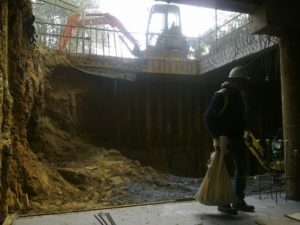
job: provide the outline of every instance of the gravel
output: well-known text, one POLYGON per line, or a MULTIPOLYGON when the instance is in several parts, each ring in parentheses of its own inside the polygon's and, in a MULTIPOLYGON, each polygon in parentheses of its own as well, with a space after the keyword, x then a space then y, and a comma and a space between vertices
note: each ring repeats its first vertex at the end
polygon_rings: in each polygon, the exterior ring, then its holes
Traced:
MULTIPOLYGON (((176 200, 182 200, 193 199, 201 183, 202 179, 198 178, 181 177, 172 175, 166 175, 166 180, 169 182, 163 181, 158 183, 153 183, 149 182, 145 183, 136 181, 132 182, 128 182, 124 188, 127 190, 127 194, 112 197, 110 201, 119 201, 125 202, 129 204, 135 204, 151 202, 167 201, 176 200)), ((266 174, 260 176, 252 177, 248 177, 247 186, 245 192, 246 195, 251 195, 261 193, 261 194, 268 193, 281 190, 282 192, 284 189, 284 183, 277 178, 281 178, 272 174, 266 174)))

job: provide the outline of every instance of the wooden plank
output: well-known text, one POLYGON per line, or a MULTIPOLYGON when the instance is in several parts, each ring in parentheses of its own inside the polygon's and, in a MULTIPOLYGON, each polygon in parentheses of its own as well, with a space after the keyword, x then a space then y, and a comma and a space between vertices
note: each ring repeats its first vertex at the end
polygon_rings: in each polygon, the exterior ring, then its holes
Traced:
POLYGON ((300 222, 300 212, 296 212, 298 213, 288 214, 290 215, 284 215, 287 217, 291 219, 293 219, 300 222))
POLYGON ((17 214, 9 214, 5 219, 2 225, 13 225, 14 220, 17 218, 17 214))
MULTIPOLYGON (((84 56, 69 55, 68 57, 69 63, 77 67, 82 68, 100 68, 108 70, 112 70, 125 72, 138 73, 148 73, 167 74, 190 75, 198 75, 198 68, 197 61, 193 60, 177 60, 170 58, 171 59, 141 58, 124 58, 103 56, 99 56, 83 55, 84 56)), ((53 62, 47 62, 47 66, 53 66, 53 62)), ((61 62, 59 61, 56 65, 57 65, 61 62)))
POLYGON ((261 219, 255 220, 255 223, 259 225, 300 225, 300 222, 294 220, 286 217, 280 217, 282 218, 270 219, 261 219))
POLYGON ((213 0, 215 1, 207 0, 161 0, 168 3, 172 3, 190 5, 194 6, 210 8, 228 11, 232 11, 244 13, 248 13, 252 12, 260 6, 261 6, 262 2, 259 0, 242 0, 244 1, 238 0, 213 0))

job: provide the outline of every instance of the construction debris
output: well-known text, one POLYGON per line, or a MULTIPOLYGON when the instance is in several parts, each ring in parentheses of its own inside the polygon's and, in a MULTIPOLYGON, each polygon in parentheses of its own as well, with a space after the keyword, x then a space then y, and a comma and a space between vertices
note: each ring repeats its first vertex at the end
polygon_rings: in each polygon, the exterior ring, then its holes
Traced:
POLYGON ((280 217, 282 218, 270 219, 259 219, 255 221, 257 223, 255 224, 262 225, 299 225, 300 223, 300 222, 295 221, 295 220, 284 217, 280 217))

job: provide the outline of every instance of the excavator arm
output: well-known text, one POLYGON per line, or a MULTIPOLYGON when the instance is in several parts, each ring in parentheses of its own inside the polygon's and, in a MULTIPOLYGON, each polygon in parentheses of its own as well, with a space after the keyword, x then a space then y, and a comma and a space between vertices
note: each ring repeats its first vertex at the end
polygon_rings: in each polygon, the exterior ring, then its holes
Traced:
POLYGON ((72 35, 76 30, 76 28, 79 26, 78 22, 80 15, 79 13, 75 13, 68 18, 67 25, 65 25, 61 35, 60 37, 59 44, 59 52, 63 52, 63 51, 65 48, 69 43, 71 39, 72 35))
POLYGON ((59 45, 59 50, 61 53, 70 41, 73 33, 75 32, 76 28, 80 26, 95 25, 108 25, 113 28, 116 29, 122 33, 125 37, 125 39, 123 36, 119 35, 120 40, 122 41, 131 53, 135 56, 140 56, 140 50, 138 42, 135 39, 127 30, 123 24, 115 17, 112 15, 108 13, 93 13, 87 14, 85 15, 90 17, 91 18, 79 20, 79 14, 77 13, 69 17, 67 26, 65 26, 62 37, 61 37, 59 45), (133 48, 131 48, 126 40, 128 40, 133 46, 133 48))

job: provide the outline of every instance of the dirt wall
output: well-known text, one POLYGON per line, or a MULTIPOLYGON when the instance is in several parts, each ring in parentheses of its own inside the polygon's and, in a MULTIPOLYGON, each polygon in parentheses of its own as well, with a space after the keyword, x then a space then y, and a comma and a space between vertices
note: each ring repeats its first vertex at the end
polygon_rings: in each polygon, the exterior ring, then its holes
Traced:
POLYGON ((4 219, 8 211, 20 209, 23 205, 23 197, 25 193, 31 196, 35 196, 40 193, 49 194, 54 192, 55 185, 51 183, 51 174, 55 177, 48 167, 39 162, 28 144, 27 135, 27 127, 30 120, 38 115, 43 109, 43 71, 39 56, 32 38, 33 32, 31 2, 27 0, 19 1, 0 1, 0 7, 1 11, 0 36, 1 43, 0 90, 1 99, 0 104, 1 108, 0 112, 1 136, 0 134, 1 160, 0 167, 1 171, 0 196, 1 203, 0 222, 4 219))

